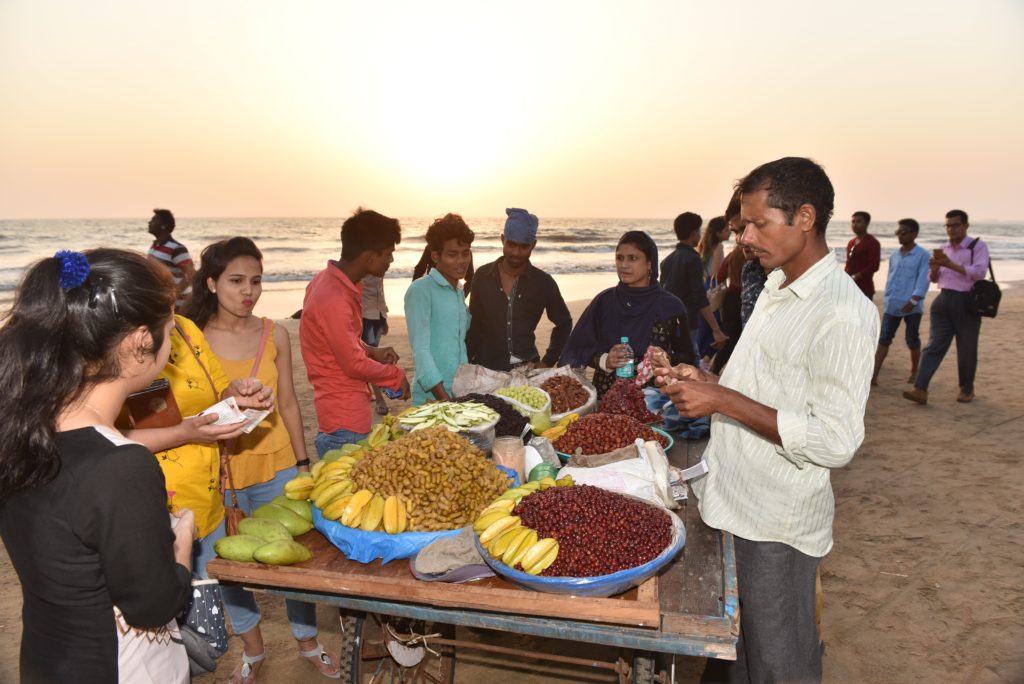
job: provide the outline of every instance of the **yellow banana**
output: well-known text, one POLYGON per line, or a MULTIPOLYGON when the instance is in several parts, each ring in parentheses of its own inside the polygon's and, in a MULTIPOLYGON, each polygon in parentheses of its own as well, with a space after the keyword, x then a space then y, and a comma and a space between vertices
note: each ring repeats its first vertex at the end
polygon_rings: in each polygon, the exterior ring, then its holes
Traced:
MULTIPOLYGON (((525 571, 531 574, 536 574, 541 571, 531 572, 534 566, 546 558, 550 551, 554 549, 557 556, 558 543, 556 539, 550 537, 538 541, 530 547, 520 560, 520 564, 525 571)), ((552 557, 551 562, 555 561, 552 557)))
POLYGON ((513 499, 499 499, 490 504, 479 514, 478 518, 490 512, 500 510, 510 512, 515 507, 516 503, 513 499))
POLYGON ((384 531, 389 534, 394 534, 398 533, 398 517, 400 502, 397 496, 391 495, 385 500, 383 517, 384 531))
POLYGON ((515 554, 508 560, 503 556, 502 562, 510 567, 514 568, 521 560, 529 550, 538 540, 538 535, 536 531, 528 528, 528 532, 517 546, 515 554))
POLYGON ((517 502, 523 497, 533 492, 520 486, 506 491, 498 499, 511 499, 517 502))
POLYGON ((559 548, 556 543, 542 558, 528 568, 524 568, 525 572, 532 575, 540 574, 543 570, 550 566, 556 559, 558 554, 559 548))
POLYGON ((314 481, 318 479, 320 473, 327 463, 323 461, 318 461, 314 463, 310 470, 310 474, 313 476, 314 481))
POLYGON ((315 505, 322 510, 332 501, 340 496, 350 493, 355 485, 351 480, 345 479, 332 484, 322 491, 319 496, 314 499, 315 505))
POLYGON ((533 492, 538 491, 541 486, 539 481, 532 481, 521 484, 519 488, 533 492))
POLYGON ((370 532, 376 530, 382 521, 384 511, 385 501, 381 496, 375 494, 372 498, 366 505, 360 523, 360 529, 370 532))
POLYGON ((557 486, 556 480, 549 476, 539 479, 540 489, 542 490, 547 489, 551 487, 557 486))
POLYGON ((317 481, 314 487, 309 491, 309 498, 315 501, 323 491, 336 482, 344 478, 340 475, 335 478, 329 478, 321 477, 321 479, 317 481))
POLYGON ((514 525, 506 530, 495 538, 487 548, 491 556, 496 559, 500 559, 509 546, 520 533, 523 528, 519 525, 514 525))
POLYGON ((346 472, 350 470, 353 464, 350 462, 339 459, 326 464, 319 473, 323 477, 329 476, 331 473, 340 472, 346 472))
POLYGON ((342 513, 352 497, 351 493, 339 497, 330 502, 321 512, 322 516, 328 520, 336 520, 341 517, 342 513))
POLYGON ((341 523, 350 527, 354 527, 358 525, 364 508, 374 495, 369 489, 363 489, 355 493, 347 505, 340 519, 341 523))
POLYGON ((478 517, 474 524, 474 531, 479 534, 486 530, 489 526, 500 519, 511 515, 510 511, 499 510, 495 510, 478 517))
POLYGON ((571 475, 566 475, 556 480, 556 484, 559 486, 571 486, 575 484, 575 483, 571 475))
POLYGON ((501 561, 507 565, 515 558, 518 553, 519 549, 530 536, 532 532, 535 541, 537 536, 535 531, 529 528, 522 527, 513 528, 516 532, 515 536, 510 542, 501 556, 501 561))
POLYGON ((485 546, 493 539, 506 530, 521 523, 520 518, 516 516, 507 515, 495 521, 480 534, 480 543, 485 546))
POLYGON ((300 473, 299 475, 285 483, 283 488, 285 492, 304 489, 315 483, 310 473, 300 473))

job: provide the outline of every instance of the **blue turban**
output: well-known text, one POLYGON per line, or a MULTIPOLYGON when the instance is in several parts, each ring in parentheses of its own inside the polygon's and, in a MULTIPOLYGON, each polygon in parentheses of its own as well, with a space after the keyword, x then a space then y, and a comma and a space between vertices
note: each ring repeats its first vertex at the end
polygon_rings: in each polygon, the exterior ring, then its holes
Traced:
POLYGON ((533 244, 536 240, 539 221, 538 217, 523 209, 517 208, 506 208, 507 217, 503 234, 505 239, 525 244, 533 244))

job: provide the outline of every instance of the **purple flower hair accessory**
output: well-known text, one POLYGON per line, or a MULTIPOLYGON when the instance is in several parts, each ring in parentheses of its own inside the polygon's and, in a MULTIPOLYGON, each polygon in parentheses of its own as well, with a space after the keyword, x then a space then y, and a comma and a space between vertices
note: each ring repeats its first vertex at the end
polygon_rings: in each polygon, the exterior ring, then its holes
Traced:
POLYGON ((90 267, 86 257, 83 253, 69 250, 60 250, 53 257, 61 261, 61 270, 59 280, 60 287, 66 291, 78 287, 84 283, 90 272, 90 267))

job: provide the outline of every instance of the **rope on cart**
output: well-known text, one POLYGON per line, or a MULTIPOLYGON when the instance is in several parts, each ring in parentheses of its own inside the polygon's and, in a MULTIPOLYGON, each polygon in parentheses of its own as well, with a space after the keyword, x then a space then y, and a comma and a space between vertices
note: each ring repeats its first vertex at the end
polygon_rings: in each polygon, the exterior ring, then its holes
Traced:
POLYGON ((411 632, 408 638, 404 638, 395 632, 390 623, 385 623, 386 628, 393 639, 406 647, 412 647, 421 642, 426 650, 436 657, 441 658, 440 654, 429 646, 427 639, 441 637, 442 633, 425 634, 421 635, 414 632, 411 632))

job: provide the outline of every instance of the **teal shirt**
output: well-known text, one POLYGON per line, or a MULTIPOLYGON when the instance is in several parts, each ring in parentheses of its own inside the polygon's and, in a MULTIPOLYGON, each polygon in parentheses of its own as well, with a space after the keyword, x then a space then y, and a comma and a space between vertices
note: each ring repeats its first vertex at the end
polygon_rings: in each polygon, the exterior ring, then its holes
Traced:
POLYGON ((417 406, 434 399, 430 389, 442 381, 447 392, 452 393, 451 386, 457 367, 468 362, 465 340, 470 321, 470 317, 461 286, 454 289, 437 269, 433 269, 425 276, 413 282, 407 290, 404 301, 407 326, 415 367, 415 374, 412 386, 412 405, 417 406))

